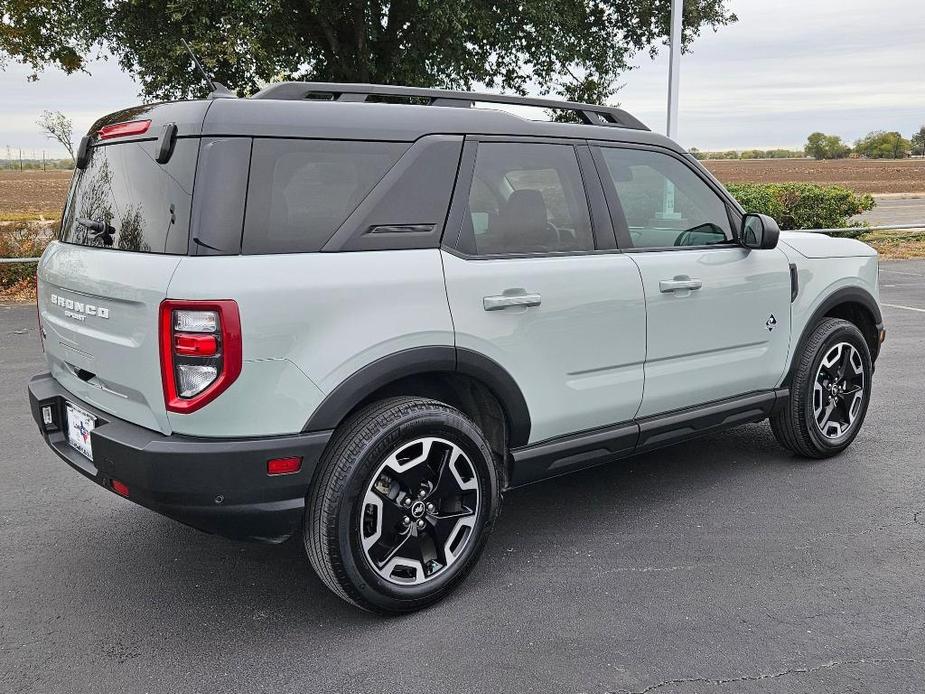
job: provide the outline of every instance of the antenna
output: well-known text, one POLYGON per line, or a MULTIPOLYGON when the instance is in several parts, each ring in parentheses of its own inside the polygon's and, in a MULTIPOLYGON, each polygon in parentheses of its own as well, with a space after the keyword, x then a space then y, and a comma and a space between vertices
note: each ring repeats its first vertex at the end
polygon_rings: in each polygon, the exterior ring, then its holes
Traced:
POLYGON ((222 84, 212 79, 199 60, 186 40, 182 38, 180 40, 192 59, 195 67, 202 76, 210 88, 209 99, 226 98, 237 98, 235 94, 222 84))

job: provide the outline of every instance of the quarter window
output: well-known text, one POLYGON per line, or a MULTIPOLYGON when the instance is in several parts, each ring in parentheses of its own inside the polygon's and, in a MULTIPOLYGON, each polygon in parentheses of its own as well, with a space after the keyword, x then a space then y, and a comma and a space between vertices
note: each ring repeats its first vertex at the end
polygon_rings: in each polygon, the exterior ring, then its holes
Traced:
POLYGON ((410 146, 405 143, 309 140, 266 139, 254 139, 242 251, 247 254, 301 252, 318 251, 410 146))
POLYGON ((723 243, 731 239, 729 218, 725 204, 717 194, 686 165, 669 155, 649 150, 602 148, 602 154, 622 208, 633 246, 638 248, 698 246, 723 243))
POLYGON ((568 252, 593 250, 594 246, 591 230, 590 217, 574 148, 569 145, 518 143, 481 143, 478 148, 475 169, 460 244, 462 250, 480 255, 568 252))

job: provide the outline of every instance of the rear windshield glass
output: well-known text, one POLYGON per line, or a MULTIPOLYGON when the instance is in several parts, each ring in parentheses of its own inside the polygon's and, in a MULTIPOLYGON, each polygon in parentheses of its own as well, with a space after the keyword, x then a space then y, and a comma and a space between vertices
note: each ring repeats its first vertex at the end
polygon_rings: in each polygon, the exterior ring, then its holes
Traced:
POLYGON ((252 254, 318 251, 409 147, 407 143, 273 139, 254 139, 242 253, 252 254))
POLYGON ((76 173, 59 236, 60 240, 69 243, 120 250, 150 253, 187 254, 190 210, 199 139, 178 139, 170 160, 162 166, 154 160, 155 141, 128 142, 93 146, 87 168, 76 173))

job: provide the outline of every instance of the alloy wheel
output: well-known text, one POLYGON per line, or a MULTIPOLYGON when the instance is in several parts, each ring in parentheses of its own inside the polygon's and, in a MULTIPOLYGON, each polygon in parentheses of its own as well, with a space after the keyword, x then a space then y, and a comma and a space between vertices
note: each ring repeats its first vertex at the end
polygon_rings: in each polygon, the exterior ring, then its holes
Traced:
POLYGON ((822 435, 830 439, 837 439, 848 433, 856 421, 863 405, 865 378, 862 358, 858 350, 852 345, 846 342, 839 342, 828 350, 819 365, 813 388, 813 412, 816 425, 822 435))
POLYGON ((374 571, 387 581, 401 585, 417 585, 432 580, 444 572, 460 557, 473 536, 480 500, 478 471, 461 447, 445 439, 425 436, 403 444, 380 465, 368 485, 360 511, 360 538, 365 557, 374 571))

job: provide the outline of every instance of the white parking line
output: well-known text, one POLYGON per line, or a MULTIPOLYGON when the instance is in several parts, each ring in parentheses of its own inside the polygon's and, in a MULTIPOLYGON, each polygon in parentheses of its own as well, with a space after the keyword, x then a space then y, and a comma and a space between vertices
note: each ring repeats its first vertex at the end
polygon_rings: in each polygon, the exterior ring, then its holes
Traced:
POLYGON ((913 307, 902 305, 897 305, 886 303, 882 303, 881 305, 893 308, 903 309, 912 311, 925 313, 925 309, 921 308, 913 307))
POLYGON ((888 273, 909 276, 921 277, 925 277, 925 275, 918 273, 914 273, 899 271, 888 269, 881 267, 880 270, 881 273, 888 273))

